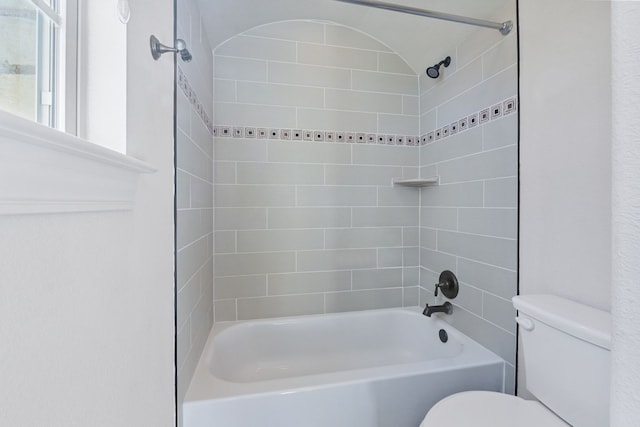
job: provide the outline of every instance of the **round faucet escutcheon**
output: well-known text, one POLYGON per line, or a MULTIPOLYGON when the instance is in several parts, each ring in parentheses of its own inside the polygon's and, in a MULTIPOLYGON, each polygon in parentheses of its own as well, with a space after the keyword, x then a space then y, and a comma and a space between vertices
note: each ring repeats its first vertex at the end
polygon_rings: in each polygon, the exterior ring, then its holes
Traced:
POLYGON ((434 296, 438 297, 438 290, 440 289, 445 297, 451 299, 455 298, 458 294, 459 290, 459 286, 457 278, 454 273, 448 270, 441 271, 439 278, 439 282, 435 286, 435 291, 434 296))

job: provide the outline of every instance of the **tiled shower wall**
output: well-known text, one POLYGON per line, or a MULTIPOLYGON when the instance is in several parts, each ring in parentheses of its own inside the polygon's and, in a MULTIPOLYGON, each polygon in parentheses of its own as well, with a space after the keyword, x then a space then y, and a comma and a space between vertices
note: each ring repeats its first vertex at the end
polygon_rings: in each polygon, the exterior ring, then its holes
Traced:
POLYGON ((176 137, 177 185, 176 189, 177 295, 177 345, 178 399, 182 401, 213 321, 213 142, 211 130, 213 98, 213 91, 211 75, 213 71, 212 54, 200 20, 200 15, 195 2, 191 0, 182 0, 177 3, 177 37, 185 40, 194 60, 189 63, 178 61, 176 118, 177 122, 176 137))
POLYGON ((385 46, 363 34, 341 26, 311 21, 288 21, 257 28, 232 39, 215 49, 215 123, 220 130, 226 127, 231 136, 218 136, 215 141, 216 269, 215 306, 216 321, 355 310, 418 304, 419 191, 392 186, 392 178, 418 176, 418 147, 334 142, 340 134, 415 136, 419 132, 418 78, 408 65, 385 46), (295 133, 313 132, 315 142, 295 137, 295 133), (262 138, 251 130, 267 130, 262 138))
POLYGON ((517 176, 518 158, 517 141, 518 137, 517 108, 517 66, 516 31, 504 38, 496 32, 480 30, 474 36, 451 52, 452 64, 437 81, 421 77, 421 124, 423 132, 433 130, 448 135, 420 148, 420 166, 422 176, 439 175, 440 186, 421 189, 420 223, 421 303, 434 303, 434 286, 441 271, 447 269, 455 272, 460 282, 460 294, 452 302, 456 307, 448 321, 508 361, 506 383, 509 391, 513 392, 516 340, 515 313, 510 300, 517 292, 517 223, 518 189, 517 176), (461 130, 462 120, 467 126, 475 116, 478 125, 461 130))

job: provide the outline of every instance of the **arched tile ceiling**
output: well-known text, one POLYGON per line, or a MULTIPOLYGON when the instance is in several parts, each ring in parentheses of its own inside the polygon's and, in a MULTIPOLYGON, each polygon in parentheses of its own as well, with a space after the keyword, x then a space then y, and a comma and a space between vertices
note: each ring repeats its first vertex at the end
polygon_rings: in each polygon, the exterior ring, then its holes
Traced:
MULTIPOLYGON (((380 40, 404 58, 417 74, 422 73, 426 67, 453 53, 451 49, 479 28, 472 26, 338 2, 333 0, 197 0, 202 14, 204 26, 213 48, 226 40, 251 28, 271 22, 294 19, 309 19, 331 21, 363 31, 380 40)), ((508 20, 516 21, 514 0, 385 0, 389 2, 419 8, 501 22, 508 20)), ((495 32, 497 39, 501 35, 495 30, 483 28, 479 31, 495 32)))

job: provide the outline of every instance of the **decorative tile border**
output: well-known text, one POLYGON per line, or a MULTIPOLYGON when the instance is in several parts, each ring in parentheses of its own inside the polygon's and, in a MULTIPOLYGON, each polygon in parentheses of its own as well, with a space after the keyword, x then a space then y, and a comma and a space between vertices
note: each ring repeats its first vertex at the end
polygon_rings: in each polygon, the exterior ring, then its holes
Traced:
POLYGON ((517 110, 517 97, 511 97, 499 103, 464 117, 440 128, 431 131, 420 136, 391 134, 376 134, 372 133, 293 129, 228 126, 214 126, 212 132, 214 137, 245 138, 268 139, 347 143, 356 143, 403 146, 414 146, 425 145, 465 131, 476 126, 507 116, 517 110))
POLYGON ((177 67, 178 79, 178 85, 193 107, 212 136, 214 133, 214 129, 213 122, 207 114, 206 110, 198 99, 194 89, 192 89, 190 84, 186 76, 179 66, 177 67))

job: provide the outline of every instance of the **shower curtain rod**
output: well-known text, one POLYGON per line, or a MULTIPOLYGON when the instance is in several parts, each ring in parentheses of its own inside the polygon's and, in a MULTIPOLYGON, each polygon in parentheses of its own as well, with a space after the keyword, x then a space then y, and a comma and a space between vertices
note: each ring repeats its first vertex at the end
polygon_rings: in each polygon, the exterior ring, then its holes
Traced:
POLYGON ((359 5, 381 9, 404 13, 427 17, 437 19, 467 24, 499 30, 501 34, 506 35, 513 29, 513 21, 508 21, 501 23, 467 17, 422 9, 383 2, 375 0, 335 0, 341 2, 359 5))

